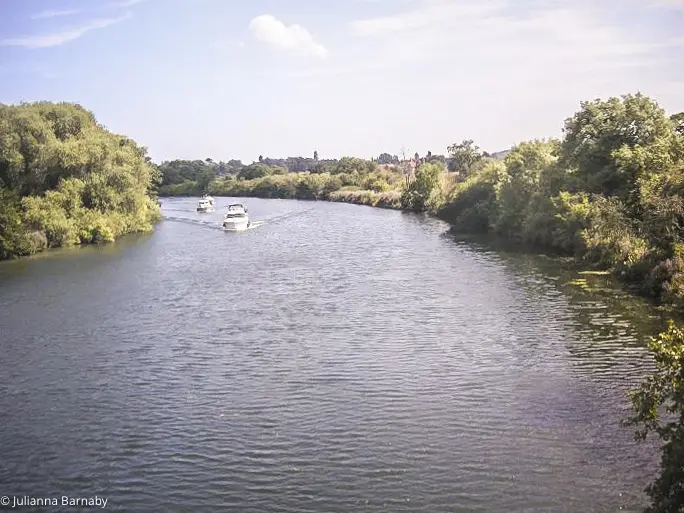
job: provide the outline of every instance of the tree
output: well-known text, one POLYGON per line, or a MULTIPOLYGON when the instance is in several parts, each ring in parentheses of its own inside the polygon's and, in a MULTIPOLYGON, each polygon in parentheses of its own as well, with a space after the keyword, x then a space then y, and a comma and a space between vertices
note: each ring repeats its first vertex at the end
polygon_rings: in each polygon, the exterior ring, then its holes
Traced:
POLYGON ((374 172, 376 168, 376 164, 368 160, 354 157, 342 157, 335 166, 333 170, 335 174, 356 172, 360 174, 366 174, 374 172))
POLYGON ((444 170, 440 164, 426 164, 421 166, 417 169, 415 178, 405 189, 401 199, 401 205, 404 209, 418 212, 422 212, 433 206, 434 195, 439 190, 440 180, 444 170))
POLYGON ((208 168, 203 170, 197 179, 197 187, 199 191, 203 193, 207 192, 210 184, 214 181, 216 177, 215 172, 210 168, 208 168))
POLYGON ((452 145, 447 148, 450 157, 449 170, 453 172, 457 172, 461 175, 466 176, 470 173, 474 164, 478 162, 483 158, 478 146, 476 146, 472 140, 465 140, 461 143, 452 145))
POLYGON ((641 383, 639 387, 629 393, 634 414, 623 423, 638 427, 634 437, 638 440, 645 440, 650 433, 654 433, 663 442, 660 474, 646 490, 652 502, 646 513, 680 513, 684 506, 684 332, 670 320, 667 330, 649 342, 648 346, 655 362, 655 372, 641 383))
POLYGON ((675 124, 675 131, 680 135, 684 136, 684 112, 680 112, 680 113, 675 114, 670 117, 671 121, 675 124))
POLYGON ((565 167, 574 171, 585 189, 589 192, 613 196, 635 203, 639 200, 632 197, 638 179, 646 172, 659 172, 672 163, 670 156, 676 135, 672 128, 672 122, 654 100, 640 94, 581 103, 579 111, 566 120, 562 145, 562 162, 565 167))
POLYGON ((313 157, 314 161, 318 161, 318 152, 316 151, 314 151, 313 157))
POLYGON ((23 225, 20 213, 20 203, 14 194, 8 190, 0 187, 0 260, 9 259, 19 255, 27 254, 29 252, 25 235, 25 228, 23 225))
POLYGON ((514 147, 504 158, 505 172, 498 172, 497 181, 494 187, 497 207, 492 214, 490 222, 491 228, 499 234, 507 237, 512 240, 524 239, 526 234, 525 224, 534 214, 533 210, 538 206, 535 197, 542 193, 546 199, 558 190, 543 190, 542 183, 550 188, 557 186, 544 176, 545 172, 557 161, 559 142, 554 140, 548 141, 537 140, 520 144, 514 147))
POLYGON ((261 155, 259 155, 258 159, 259 163, 262 163, 263 161, 263 156, 261 155))
POLYGON ((0 105, 0 201, 3 205, 0 214, 0 257, 5 258, 45 248, 82 243, 110 241, 125 233, 150 230, 159 217, 159 209, 153 195, 160 178, 159 169, 150 162, 146 149, 127 137, 109 132, 97 121, 92 113, 78 104, 37 102, 11 106, 0 105))
POLYGON ((388 153, 383 153, 379 155, 379 156, 376 160, 378 164, 383 165, 397 164, 399 163, 399 159, 396 155, 392 155, 388 153))
POLYGON ((245 167, 239 172, 237 176, 241 179, 250 180, 267 176, 275 173, 276 169, 262 163, 255 163, 245 167))

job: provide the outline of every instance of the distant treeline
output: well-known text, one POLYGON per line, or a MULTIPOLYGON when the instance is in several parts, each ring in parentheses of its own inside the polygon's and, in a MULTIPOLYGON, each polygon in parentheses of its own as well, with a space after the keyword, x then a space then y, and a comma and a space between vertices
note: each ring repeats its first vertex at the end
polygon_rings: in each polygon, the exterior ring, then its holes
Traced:
MULTIPOLYGON (((211 158, 200 160, 177 160, 161 162, 159 168, 163 178, 159 192, 161 196, 193 195, 208 191, 213 180, 225 178, 234 178, 240 180, 253 180, 263 178, 267 176, 297 173, 343 175, 355 172, 365 175, 381 170, 402 171, 409 162, 428 163, 432 162, 444 164, 450 172, 457 172, 463 168, 460 152, 464 148, 468 151, 478 151, 471 140, 448 147, 453 156, 435 155, 428 151, 423 157, 417 153, 410 157, 393 155, 388 153, 384 153, 370 160, 353 157, 343 157, 339 159, 319 159, 316 151, 312 157, 265 158, 261 155, 256 162, 245 164, 241 160, 215 161, 211 158)), ((508 150, 489 155, 484 151, 480 156, 501 159, 507 154, 508 150)))

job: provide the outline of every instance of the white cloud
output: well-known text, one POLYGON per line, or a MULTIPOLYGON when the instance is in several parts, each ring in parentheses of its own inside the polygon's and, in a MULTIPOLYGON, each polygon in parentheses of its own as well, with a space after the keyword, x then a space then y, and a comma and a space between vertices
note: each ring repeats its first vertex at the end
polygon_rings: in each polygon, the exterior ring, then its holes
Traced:
POLYGON ((107 27, 125 20, 131 17, 131 12, 125 15, 117 18, 101 19, 92 20, 80 26, 54 33, 38 35, 28 36, 20 38, 7 39, 0 41, 0 45, 5 46, 14 46, 32 49, 52 47, 58 46, 77 39, 91 31, 107 27))
POLYGON ((71 10, 45 10, 30 16, 31 19, 41 19, 72 15, 77 14, 82 11, 73 9, 71 10))
POLYGON ((322 58, 326 57, 328 52, 324 46, 314 40, 313 36, 303 27, 296 24, 286 25, 282 22, 271 15, 265 14, 256 17, 252 19, 249 25, 249 29, 254 37, 259 40, 280 49, 298 53, 311 55, 322 58))

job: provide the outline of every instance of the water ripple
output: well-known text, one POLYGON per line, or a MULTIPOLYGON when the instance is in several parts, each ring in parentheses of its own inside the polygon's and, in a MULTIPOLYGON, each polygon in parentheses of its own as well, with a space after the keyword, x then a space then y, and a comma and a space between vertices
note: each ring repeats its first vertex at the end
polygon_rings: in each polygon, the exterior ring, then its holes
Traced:
POLYGON ((435 220, 350 205, 244 199, 252 215, 267 222, 258 230, 227 237, 205 228, 220 227, 221 209, 234 200, 220 197, 216 214, 197 214, 193 198, 165 200, 164 212, 173 212, 151 238, 125 240, 103 253, 101 247, 0 267, 0 285, 3 364, 0 370, 0 479, 4 493, 19 495, 99 495, 109 497, 108 510, 129 511, 347 512, 359 510, 409 512, 516 512, 639 511, 645 500, 641 492, 657 467, 653 447, 636 445, 618 423, 626 411, 625 391, 651 369, 644 350, 644 334, 656 329, 601 297, 576 294, 535 258, 498 253, 444 237, 445 225, 435 220))

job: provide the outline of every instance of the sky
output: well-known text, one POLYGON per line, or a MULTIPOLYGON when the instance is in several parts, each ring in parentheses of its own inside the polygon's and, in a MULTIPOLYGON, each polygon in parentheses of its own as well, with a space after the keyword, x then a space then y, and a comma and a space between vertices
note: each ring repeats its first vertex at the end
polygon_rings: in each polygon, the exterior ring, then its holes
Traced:
POLYGON ((0 0, 0 103, 10 104, 43 100, 76 102, 89 109, 108 130, 129 136, 147 148, 153 160, 201 159, 253 161, 263 157, 312 156, 315 150, 322 159, 349 155, 369 158, 382 154, 445 153, 448 145, 470 138, 485 151, 500 151, 525 140, 560 136, 564 120, 578 110, 581 101, 640 92, 653 98, 669 113, 684 111, 684 0, 12 0, 0 0))

